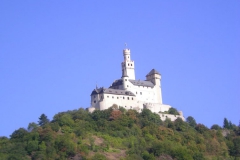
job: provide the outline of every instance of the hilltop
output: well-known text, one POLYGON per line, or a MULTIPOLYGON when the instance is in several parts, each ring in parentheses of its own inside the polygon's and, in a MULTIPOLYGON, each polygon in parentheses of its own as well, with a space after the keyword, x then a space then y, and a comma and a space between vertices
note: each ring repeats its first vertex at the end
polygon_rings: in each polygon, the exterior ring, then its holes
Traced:
POLYGON ((213 125, 210 129, 202 124, 197 124, 193 117, 187 117, 186 122, 179 118, 173 122, 168 119, 162 121, 157 113, 152 113, 149 109, 144 109, 140 114, 134 110, 126 110, 122 108, 113 107, 103 111, 95 110, 92 114, 82 108, 76 110, 64 112, 56 114, 51 122, 44 113, 39 118, 38 123, 31 122, 27 129, 21 128, 14 131, 9 138, 5 137, 0 137, 0 159, 19 160, 40 160, 44 159, 48 160, 53 159, 63 160, 68 159, 81 160, 85 159, 94 160, 114 159, 131 160, 135 159, 140 160, 195 160, 208 160, 223 159, 236 160, 240 159, 240 127, 233 124, 225 118, 223 128, 217 125, 213 125))

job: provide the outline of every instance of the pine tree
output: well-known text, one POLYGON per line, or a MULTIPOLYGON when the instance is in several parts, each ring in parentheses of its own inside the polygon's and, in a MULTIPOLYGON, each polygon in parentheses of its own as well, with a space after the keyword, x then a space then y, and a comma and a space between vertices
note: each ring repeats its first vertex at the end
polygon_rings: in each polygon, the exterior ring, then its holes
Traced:
POLYGON ((39 118, 38 124, 41 126, 43 126, 48 123, 49 123, 49 120, 45 114, 42 114, 39 118))
POLYGON ((224 121, 223 128, 228 129, 229 129, 229 123, 227 119, 228 118, 224 118, 224 121))

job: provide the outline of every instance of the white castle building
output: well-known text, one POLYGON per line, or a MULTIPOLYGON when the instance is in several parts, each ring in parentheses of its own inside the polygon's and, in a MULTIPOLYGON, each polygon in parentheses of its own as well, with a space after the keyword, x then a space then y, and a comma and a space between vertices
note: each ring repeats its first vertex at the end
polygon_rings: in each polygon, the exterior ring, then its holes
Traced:
POLYGON ((103 110, 107 109, 111 107, 115 104, 126 109, 133 109, 139 112, 144 108, 148 109, 155 113, 159 114, 162 120, 165 120, 167 117, 173 121, 179 117, 185 120, 182 113, 180 110, 179 115, 165 114, 171 107, 170 105, 163 104, 162 100, 161 81, 161 76, 159 72, 153 69, 146 75, 146 80, 135 80, 135 69, 134 61, 131 60, 130 49, 124 49, 123 52, 124 61, 121 64, 122 71, 122 75, 121 79, 115 80, 109 88, 97 88, 92 91, 91 96, 91 107, 88 108, 89 112, 92 112, 97 109, 99 110, 103 110))

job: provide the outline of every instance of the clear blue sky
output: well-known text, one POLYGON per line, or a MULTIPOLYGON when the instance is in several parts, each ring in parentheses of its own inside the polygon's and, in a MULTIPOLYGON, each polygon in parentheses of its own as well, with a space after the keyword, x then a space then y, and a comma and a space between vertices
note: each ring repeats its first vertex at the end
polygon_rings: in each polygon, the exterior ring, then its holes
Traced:
POLYGON ((185 117, 193 116, 198 123, 202 123, 210 127, 214 124, 222 125, 224 117, 238 125, 240 118, 240 0, 227 1, 219 0, 208 0, 194 1, 190 0, 180 1, 162 1, 158 0, 152 1, 82 1, 78 0, 68 1, 55 0, 51 1, 11 0, 1 0, 0 5, 0 136, 8 136, 15 130, 21 127, 27 128, 29 122, 37 122, 41 114, 45 113, 50 119, 59 112, 89 107, 90 103, 90 95, 97 82, 98 86, 108 87, 116 79, 121 77, 122 50, 126 41, 131 50, 132 58, 135 62, 136 79, 145 79, 145 76, 153 67, 162 74, 162 84, 163 102, 183 111, 185 117))

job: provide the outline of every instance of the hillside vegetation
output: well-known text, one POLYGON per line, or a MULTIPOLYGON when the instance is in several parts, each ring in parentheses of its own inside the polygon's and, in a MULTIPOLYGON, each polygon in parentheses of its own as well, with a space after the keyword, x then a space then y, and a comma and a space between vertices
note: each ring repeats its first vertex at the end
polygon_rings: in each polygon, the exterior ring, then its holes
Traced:
POLYGON ((9 138, 5 137, 0 137, 0 160, 64 160, 69 159, 78 160, 82 159, 97 160, 113 159, 132 160, 211 160, 240 160, 240 127, 233 124, 225 118, 223 128, 217 125, 213 125, 210 129, 202 124, 197 124, 193 117, 188 117, 186 122, 179 119, 173 122, 167 119, 164 123, 157 114, 153 113, 149 110, 145 109, 140 113, 133 110, 125 110, 124 108, 116 109, 112 108, 103 111, 95 110, 92 114, 81 108, 76 110, 59 113, 54 116, 50 122, 45 114, 41 115, 38 123, 29 123, 28 129, 20 128, 12 133, 9 138))

